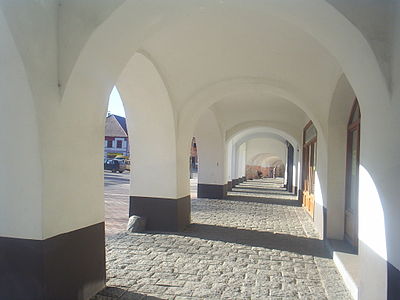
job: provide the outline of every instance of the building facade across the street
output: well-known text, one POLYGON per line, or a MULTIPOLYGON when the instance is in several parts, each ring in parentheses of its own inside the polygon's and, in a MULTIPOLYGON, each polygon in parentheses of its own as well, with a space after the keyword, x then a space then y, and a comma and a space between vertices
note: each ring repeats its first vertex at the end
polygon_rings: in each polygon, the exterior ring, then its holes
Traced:
POLYGON ((106 117, 105 128, 104 151, 104 158, 112 158, 118 155, 128 156, 129 158, 130 153, 129 140, 127 127, 126 122, 126 118, 112 114, 110 114, 106 117))

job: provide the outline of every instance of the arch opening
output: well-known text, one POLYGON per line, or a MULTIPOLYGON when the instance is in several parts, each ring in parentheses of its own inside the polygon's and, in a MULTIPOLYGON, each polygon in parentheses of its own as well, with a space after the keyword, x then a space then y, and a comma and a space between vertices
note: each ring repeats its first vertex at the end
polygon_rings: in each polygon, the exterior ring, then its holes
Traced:
POLYGON ((130 149, 129 140, 134 137, 129 136, 128 127, 127 125, 128 121, 125 117, 125 111, 123 102, 116 87, 114 87, 110 95, 107 112, 105 119, 104 154, 104 190, 105 212, 105 236, 109 237, 126 231, 129 217, 129 205, 130 175, 132 158, 130 155, 130 149))

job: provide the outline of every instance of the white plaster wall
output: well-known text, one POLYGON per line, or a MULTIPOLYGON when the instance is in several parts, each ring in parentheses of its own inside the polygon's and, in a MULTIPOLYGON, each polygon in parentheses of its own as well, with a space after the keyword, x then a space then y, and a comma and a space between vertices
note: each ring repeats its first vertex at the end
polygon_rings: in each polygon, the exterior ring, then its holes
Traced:
POLYGON ((247 143, 242 143, 239 148, 238 163, 238 177, 242 177, 245 176, 246 164, 246 159, 247 143))
POLYGON ((130 195, 135 196, 140 196, 166 198, 177 198, 176 166, 177 168, 176 152, 175 121, 168 93, 159 74, 153 65, 143 54, 137 53, 133 57, 122 73, 117 83, 117 87, 124 102, 127 117, 129 134, 131 142, 131 166, 132 164, 130 195))
POLYGON ((392 75, 392 86, 391 84, 393 94, 392 95, 392 102, 396 109, 396 111, 400 111, 400 1, 396 1, 396 6, 394 10, 395 14, 395 20, 393 38, 394 40, 392 50, 393 55, 391 63, 392 75))
POLYGON ((287 162, 288 150, 286 145, 285 149, 285 153, 284 156, 285 154, 283 161, 284 167, 285 165, 284 174, 284 181, 286 184, 287 180, 287 168, 288 160, 287 162))
POLYGON ((302 132, 297 129, 309 119, 300 107, 284 98, 269 95, 266 90, 261 92, 255 84, 253 91, 247 91, 242 93, 238 92, 232 95, 226 96, 212 106, 221 124, 221 126, 230 135, 234 132, 240 131, 246 128, 259 126, 270 127, 281 130, 291 135, 296 137, 302 132))
MULTIPOLYGON (((57 21, 58 1, 2 1, 0 4, 17 47, 17 51, 21 57, 32 94, 34 106, 37 112, 39 144, 41 157, 42 206, 34 202, 35 207, 34 211, 40 207, 42 220, 40 237, 42 239, 100 222, 104 219, 103 191, 101 165, 103 154, 104 124, 103 102, 99 107, 93 106, 93 102, 98 103, 102 101, 102 97, 88 98, 86 102, 79 96, 69 103, 61 103, 58 85, 58 65, 57 60, 58 52, 57 21), (95 123, 96 115, 100 116, 97 129, 95 123)), ((14 117, 21 124, 25 123, 24 114, 14 117)), ((26 181, 35 183, 36 179, 30 179, 26 181)), ((15 177, 12 181, 17 182, 20 177, 15 177)))
MULTIPOLYGON (((400 203, 394 199, 398 199, 398 176, 400 164, 400 159, 397 155, 397 158, 392 158, 390 172, 386 174, 387 186, 391 188, 391 192, 389 197, 390 199, 390 205, 386 205, 383 207, 385 215, 386 233, 387 241, 388 245, 387 252, 389 262, 395 266, 400 271, 400 259, 398 255, 400 251, 400 246, 398 242, 399 238, 399 232, 396 228, 400 228, 400 216, 396 213, 400 212, 400 203)), ((398 130, 400 127, 400 49, 400 2, 395 0, 395 16, 396 14, 394 29, 394 41, 392 50, 393 56, 391 63, 392 75, 392 105, 391 110, 395 117, 396 121, 392 125, 392 134, 395 136, 389 136, 393 143, 393 144, 385 147, 385 158, 386 156, 386 148, 391 146, 398 156, 400 145, 400 136, 398 130)), ((387 137, 391 134, 389 131, 387 137)))
POLYGON ((327 0, 327 2, 334 6, 337 9, 353 24, 357 27, 368 41, 378 60, 381 68, 389 84, 391 83, 392 66, 391 61, 396 53, 392 51, 393 49, 395 24, 396 20, 395 7, 399 2, 395 0, 327 0))
POLYGON ((2 11, 0 10, 0 93, 0 110, 2 114, 0 120, 0 138, 1 142, 0 155, 0 236, 33 239, 42 239, 42 171, 37 116, 28 80, 18 50, 15 45, 2 11))
POLYGON ((231 176, 232 180, 237 178, 237 172, 238 154, 238 148, 236 144, 235 143, 232 147, 232 157, 230 162, 231 166, 231 173, 230 178, 231 176))
POLYGON ((399 269, 400 265, 400 259, 397 254, 400 250, 398 231, 400 225, 399 216, 400 206, 398 200, 398 181, 400 154, 398 150, 400 143, 400 136, 398 132, 400 125, 398 117, 399 112, 393 104, 389 105, 382 101, 368 102, 363 96, 359 98, 362 116, 361 131, 360 164, 360 169, 364 168, 365 172, 360 172, 359 199, 359 235, 360 245, 366 245, 366 247, 360 246, 360 258, 369 264, 362 264, 361 272, 362 288, 360 292, 360 299, 378 299, 386 296, 386 284, 387 280, 386 259, 399 269), (376 265, 376 270, 372 273, 368 266, 376 265), (372 286, 377 286, 382 288, 373 290, 372 286))
POLYGON ((314 225, 322 239, 324 232, 324 207, 326 207, 327 195, 327 188, 328 184, 327 180, 327 148, 326 143, 323 132, 321 132, 321 129, 317 130, 317 151, 316 158, 317 162, 316 166, 315 185, 315 189, 314 194, 315 198, 314 221, 314 225))
POLYGON ((327 234, 328 238, 337 239, 343 239, 344 229, 345 190, 346 178, 347 128, 351 111, 355 98, 354 92, 344 75, 339 80, 331 103, 328 132, 328 176, 327 197, 327 234))
POLYGON ((379 101, 372 103, 361 103, 362 120, 361 127, 361 139, 360 168, 366 170, 360 174, 359 199, 359 220, 360 258, 369 264, 361 264, 361 272, 362 288, 360 292, 360 299, 375 299, 386 296, 386 286, 387 280, 386 259, 400 271, 400 259, 398 255, 400 250, 398 229, 400 225, 399 215, 400 205, 398 200, 398 185, 400 154, 399 150, 400 136, 398 132, 400 125, 399 117, 398 99, 392 99, 392 103, 388 106, 379 101), (378 290, 371 288, 371 285, 378 286, 378 290))
POLYGON ((57 84, 58 84, 57 57, 58 53, 57 38, 57 25, 58 21, 57 17, 58 3, 54 0, 32 1, 28 0, 14 1, 1 0, 0 5, 6 19, 19 53, 23 62, 28 79, 36 102, 46 105, 50 101, 59 99, 57 84))
POLYGON ((235 143, 233 150, 232 163, 231 161, 232 167, 232 177, 233 179, 237 179, 241 177, 241 173, 246 166, 245 165, 245 158, 246 160, 245 153, 245 143, 244 143, 240 140, 235 143))
POLYGON ((226 141, 234 140, 236 145, 239 145, 246 142, 251 139, 260 138, 265 138, 274 139, 282 142, 283 144, 287 140, 294 145, 298 145, 300 140, 302 139, 302 129, 296 128, 298 129, 294 131, 295 135, 292 135, 288 132, 283 129, 279 125, 275 123, 276 127, 274 126, 267 126, 264 124, 257 121, 250 123, 240 124, 232 128, 226 132, 226 141))
MULTIPOLYGON (((398 112, 394 105, 389 105, 383 101, 374 101, 364 93, 368 90, 373 93, 367 85, 364 90, 356 94, 360 102, 362 118, 361 125, 360 171, 359 198, 359 246, 360 268, 360 299, 385 299, 387 282, 387 260, 398 267, 398 259, 396 254, 398 250, 398 233, 392 229, 399 227, 397 212, 400 208, 396 199, 397 190, 395 180, 398 176, 398 162, 400 158, 397 150, 400 143, 398 132, 399 125, 398 120, 395 116, 398 112)), ((336 107, 336 112, 332 116, 331 130, 328 136, 334 144, 329 150, 335 150, 346 145, 345 137, 337 135, 347 126, 348 117, 336 107), (337 124, 340 118, 345 122, 344 128, 337 124)), ((343 174, 345 152, 330 153, 329 159, 339 167, 336 171, 343 174)), ((338 185, 336 190, 329 190, 329 197, 339 197, 343 192, 344 177, 337 180, 328 180, 329 184, 338 185)), ((332 221, 338 221, 332 228, 331 234, 340 237, 343 231, 340 222, 340 215, 331 216, 332 221)), ((344 84, 337 92, 340 97, 347 97, 352 94, 349 87, 344 84)), ((343 203, 329 202, 335 198, 328 198, 328 205, 335 211, 342 209, 343 203)), ((335 172, 330 165, 329 172, 335 172)), ((331 106, 335 110, 335 102, 331 106)), ((341 103, 345 99, 339 99, 341 103)), ((341 108, 346 110, 345 106, 341 108)))
POLYGON ((225 144, 225 154, 226 152, 225 159, 225 182, 231 181, 233 179, 232 176, 232 172, 233 146, 233 141, 231 140, 226 143, 225 144))
MULTIPOLYGON (((94 165, 98 164, 98 170, 102 169, 100 162, 103 157, 104 121, 103 116, 103 105, 98 112, 100 122, 97 131, 88 125, 96 118, 96 107, 92 106, 91 100, 101 101, 101 97, 82 102, 82 97, 76 97, 75 101, 66 104, 61 102, 58 88, 57 37, 57 15, 58 5, 57 1, 2 1, 0 4, 17 47, 17 51, 21 57, 32 94, 33 101, 37 114, 39 143, 41 158, 41 166, 42 198, 41 211, 42 221, 40 238, 45 238, 104 221, 104 209, 102 189, 102 173, 96 173, 94 165), (78 158, 79 154, 86 158, 78 158), (84 168, 87 163, 90 167, 84 168)), ((14 117, 20 124, 24 124, 24 114, 14 117)), ((19 177, 12 179, 17 182, 19 177)), ((28 182, 35 182, 34 178, 28 182)))
POLYGON ((294 145, 292 145, 294 148, 293 167, 293 187, 295 187, 299 188, 299 184, 300 168, 300 156, 301 158, 299 147, 294 145))
POLYGON ((220 185, 225 184, 224 175, 224 164, 225 160, 224 153, 224 140, 217 120, 213 111, 207 110, 201 117, 198 122, 194 135, 196 139, 199 160, 198 183, 207 184, 216 184, 220 185))
POLYGON ((115 0, 111 1, 107 0, 59 0, 58 3, 58 54, 58 76, 62 91, 64 90, 75 63, 79 56, 82 49, 92 33, 101 24, 126 0, 115 0))
POLYGON ((272 155, 277 156, 283 161, 285 161, 285 144, 282 142, 274 139, 260 138, 255 138, 257 139, 252 139, 247 142, 246 159, 246 164, 248 165, 252 163, 252 159, 257 155, 261 153, 269 153, 272 155))

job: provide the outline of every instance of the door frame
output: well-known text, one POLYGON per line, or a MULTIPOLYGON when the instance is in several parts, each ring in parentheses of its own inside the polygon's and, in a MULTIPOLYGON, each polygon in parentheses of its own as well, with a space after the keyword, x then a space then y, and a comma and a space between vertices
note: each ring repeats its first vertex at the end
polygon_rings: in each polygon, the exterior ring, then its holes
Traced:
POLYGON ((346 161, 346 172, 345 197, 344 220, 344 238, 353 248, 358 253, 358 197, 359 175, 360 153, 360 135, 361 113, 359 104, 357 98, 355 98, 348 120, 347 129, 346 161), (357 168, 356 183, 351 181, 352 154, 353 138, 353 134, 356 130, 357 134, 356 138, 357 144, 357 155, 356 153, 357 168), (356 189, 357 193, 356 198, 356 207, 355 212, 347 211, 347 204, 350 199, 351 188, 353 184, 357 184, 356 189), (347 231, 347 223, 348 218, 353 218, 352 222, 353 224, 353 230, 356 236, 350 236, 347 231), (357 108, 358 108, 359 117, 356 121, 352 122, 355 113, 357 108))
MULTIPOLYGON (((308 181, 311 179, 310 172, 310 167, 316 167, 316 159, 317 139, 317 132, 313 138, 306 142, 306 132, 311 126, 315 127, 312 121, 309 121, 303 130, 303 154, 302 177, 302 205, 312 218, 314 218, 315 198, 314 192, 315 191, 311 192, 311 185, 308 181), (315 165, 311 165, 311 157, 314 159, 315 165), (313 155, 312 157, 310 151, 313 151, 313 155)), ((314 171, 314 185, 315 183, 315 169, 314 171)))

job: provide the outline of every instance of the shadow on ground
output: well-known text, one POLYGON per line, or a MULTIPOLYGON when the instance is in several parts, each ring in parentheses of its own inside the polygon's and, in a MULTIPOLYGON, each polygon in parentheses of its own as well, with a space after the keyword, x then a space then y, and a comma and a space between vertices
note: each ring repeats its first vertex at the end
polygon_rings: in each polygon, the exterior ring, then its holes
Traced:
MULTIPOLYGON (((176 235, 181 236, 193 237, 205 240, 219 241, 239 244, 252 247, 259 247, 296 253, 302 255, 306 255, 324 258, 331 258, 328 250, 325 245, 324 241, 312 238, 295 236, 286 234, 243 229, 204 224, 199 224, 193 223, 183 232, 175 233, 176 235)), ((157 234, 164 234, 163 232, 157 232, 157 234)), ((168 235, 172 233, 164 233, 168 235)))
POLYGON ((232 192, 251 193, 264 195, 275 195, 290 196, 294 196, 294 194, 286 191, 285 190, 281 190, 265 189, 256 188, 238 187, 240 188, 235 187, 233 189, 232 187, 232 192))
POLYGON ((230 192, 226 199, 228 200, 242 202, 257 203, 270 204, 288 206, 301 206, 299 201, 297 200, 290 200, 275 198, 272 197, 267 199, 265 195, 248 195, 244 196, 238 195, 233 195, 230 192))
POLYGON ((147 295, 134 292, 125 290, 125 289, 114 287, 106 287, 106 288, 90 299, 93 300, 162 300, 162 298, 160 298, 152 296, 147 296, 147 295))

